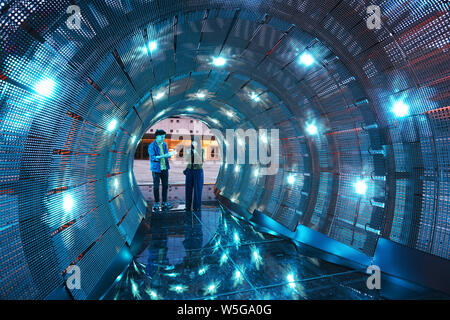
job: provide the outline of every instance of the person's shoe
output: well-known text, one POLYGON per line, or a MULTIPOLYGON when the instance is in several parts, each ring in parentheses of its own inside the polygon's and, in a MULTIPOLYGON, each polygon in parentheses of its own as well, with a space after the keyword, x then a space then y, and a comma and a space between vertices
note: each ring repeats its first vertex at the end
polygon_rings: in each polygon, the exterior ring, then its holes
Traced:
POLYGON ((167 202, 163 202, 162 207, 162 208, 166 209, 170 209, 174 206, 173 205, 167 202))
POLYGON ((159 204, 160 203, 155 203, 153 206, 153 211, 158 211, 160 207, 159 204))

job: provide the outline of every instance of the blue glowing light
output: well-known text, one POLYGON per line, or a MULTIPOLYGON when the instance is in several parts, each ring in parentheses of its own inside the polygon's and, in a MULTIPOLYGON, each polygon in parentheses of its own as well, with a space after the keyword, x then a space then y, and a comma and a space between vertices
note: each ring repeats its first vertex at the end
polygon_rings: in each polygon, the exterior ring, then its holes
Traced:
POLYGON ((169 289, 169 290, 174 291, 177 293, 181 293, 187 290, 188 288, 188 286, 180 284, 176 284, 178 285, 171 285, 169 289))
POLYGON ((136 136, 133 135, 131 138, 131 143, 134 143, 136 139, 136 136))
POLYGON ((213 294, 216 293, 218 288, 220 284, 219 282, 212 282, 204 288, 204 293, 205 295, 209 294, 213 294))
POLYGON ((220 259, 220 266, 222 266, 228 259, 228 257, 227 252, 223 254, 220 259))
POLYGON ((152 300, 156 300, 158 299, 158 295, 157 292, 151 289, 147 289, 145 292, 149 295, 152 300))
POLYGON ((355 192, 360 195, 364 195, 366 192, 368 187, 365 181, 363 180, 359 180, 354 184, 355 192))
POLYGON ((234 234, 234 242, 236 246, 239 246, 240 244, 240 238, 238 232, 235 231, 234 234))
POLYGON ((204 265, 206 266, 202 266, 198 271, 199 276, 200 275, 204 275, 207 271, 209 268, 209 266, 208 265, 204 265))
POLYGON ((152 52, 157 49, 158 46, 157 41, 153 40, 155 41, 150 41, 148 45, 148 47, 150 51, 151 52, 152 52))
POLYGON ((299 58, 299 62, 304 65, 307 66, 308 66, 312 65, 315 61, 314 57, 311 54, 307 53, 303 53, 299 58))
POLYGON ((197 98, 200 99, 204 99, 206 96, 207 95, 203 92, 198 92, 196 95, 197 98))
POLYGON ((118 123, 119 122, 115 119, 113 119, 113 121, 112 119, 108 125, 107 130, 111 132, 112 131, 117 127, 118 123))
POLYGON ((392 110, 396 117, 400 118, 409 115, 409 106, 406 104, 401 100, 394 102, 392 110))
POLYGON ((213 64, 216 66, 224 66, 227 62, 227 60, 225 58, 221 57, 214 57, 213 60, 213 64))
POLYGON ((296 285, 295 286, 295 282, 294 275, 292 274, 288 274, 286 278, 287 278, 289 287, 293 289, 294 289, 296 285))
POLYGON ((48 78, 45 78, 35 84, 34 88, 33 88, 35 92, 43 96, 49 97, 47 96, 49 96, 53 93, 55 85, 55 82, 52 80, 48 78))
POLYGON ((251 100, 256 101, 254 102, 259 102, 260 100, 259 94, 258 96, 256 93, 252 93, 250 96, 251 100))
POLYGON ((287 179, 287 180, 289 184, 293 184, 295 181, 295 176, 293 175, 289 175, 287 179))
POLYGON ((65 195, 63 201, 63 209, 67 212, 71 212, 74 206, 74 200, 72 196, 73 195, 67 194, 69 195, 65 195))
POLYGON ((310 135, 316 135, 318 133, 318 129, 316 125, 312 124, 308 124, 306 128, 307 133, 310 135))

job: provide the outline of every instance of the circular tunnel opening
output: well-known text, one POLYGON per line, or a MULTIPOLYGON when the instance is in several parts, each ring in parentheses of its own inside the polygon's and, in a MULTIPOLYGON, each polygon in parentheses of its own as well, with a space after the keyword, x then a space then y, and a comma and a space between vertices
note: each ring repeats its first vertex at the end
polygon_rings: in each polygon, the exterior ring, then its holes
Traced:
POLYGON ((169 160, 170 166, 168 182, 169 184, 168 197, 168 201, 177 207, 182 206, 185 200, 186 176, 183 172, 186 168, 187 162, 186 156, 192 140, 201 143, 204 154, 204 159, 202 165, 204 176, 203 197, 202 202, 213 202, 215 199, 214 190, 221 163, 220 149, 216 138, 208 126, 203 121, 187 116, 172 116, 159 121, 146 130, 142 138, 137 144, 133 165, 133 171, 135 179, 141 190, 146 201, 152 205, 154 200, 153 191, 153 179, 150 167, 148 147, 151 143, 155 141, 155 133, 158 129, 166 132, 165 141, 167 144, 169 152, 176 152, 169 160))

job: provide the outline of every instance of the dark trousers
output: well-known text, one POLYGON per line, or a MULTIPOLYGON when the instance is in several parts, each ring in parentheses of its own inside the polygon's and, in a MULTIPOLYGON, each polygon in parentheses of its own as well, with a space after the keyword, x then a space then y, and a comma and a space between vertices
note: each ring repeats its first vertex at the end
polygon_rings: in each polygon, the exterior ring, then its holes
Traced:
POLYGON ((186 169, 186 208, 191 210, 192 198, 193 195, 193 210, 200 210, 201 208, 202 191, 204 179, 203 169, 186 169))
POLYGON ((168 175, 168 170, 161 170, 161 172, 160 173, 152 171, 153 183, 154 202, 158 202, 160 201, 159 194, 159 187, 160 181, 161 179, 162 187, 162 200, 163 202, 167 202, 168 181, 169 173, 168 175))

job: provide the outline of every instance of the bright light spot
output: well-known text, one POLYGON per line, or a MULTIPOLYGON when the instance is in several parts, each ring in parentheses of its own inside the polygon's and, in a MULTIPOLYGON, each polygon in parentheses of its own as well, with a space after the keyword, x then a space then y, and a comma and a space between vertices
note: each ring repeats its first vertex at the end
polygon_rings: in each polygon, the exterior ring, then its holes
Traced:
POLYGON ((114 187, 117 189, 119 185, 119 182, 117 178, 115 179, 114 180, 114 187))
POLYGON ((154 300, 158 299, 158 295, 157 295, 156 291, 149 289, 145 290, 145 292, 150 296, 152 300, 154 300))
POLYGON ((358 180, 354 185, 356 193, 360 195, 364 195, 366 192, 368 187, 365 181, 363 180, 358 180))
POLYGON ((260 100, 259 94, 258 96, 256 93, 252 93, 250 97, 251 99, 252 100, 256 102, 259 102, 260 100))
POLYGON ((199 275, 204 275, 207 271, 209 268, 209 266, 204 266, 200 268, 198 272, 199 275))
POLYGON ((118 121, 115 119, 113 119, 113 121, 112 119, 108 125, 107 129, 108 131, 112 131, 117 127, 118 121))
POLYGON ((157 45, 158 46, 156 41, 151 41, 150 43, 149 41, 148 47, 150 51, 151 52, 152 52, 157 49, 157 45))
POLYGON ((131 138, 131 143, 134 143, 136 139, 136 136, 133 135, 131 138))
POLYGON ((253 173, 255 177, 258 177, 259 175, 259 168, 256 168, 253 173))
POLYGON ((194 109, 193 107, 190 107, 186 108, 186 112, 187 111, 191 112, 195 110, 194 109))
POLYGON ((70 212, 73 208, 74 204, 74 201, 72 195, 65 195, 63 201, 63 208, 66 212, 70 212))
POLYGON ((242 139, 238 139, 238 141, 237 139, 238 145, 242 146, 243 144, 243 140, 242 139))
POLYGON ((177 293, 181 293, 187 290, 188 286, 182 285, 183 284, 179 284, 177 285, 171 285, 169 289, 169 290, 174 291, 177 293))
POLYGON ((308 124, 306 128, 307 133, 310 135, 314 135, 318 133, 318 129, 316 125, 312 124, 308 124))
POLYGON ((140 296, 139 293, 138 287, 136 283, 132 280, 131 281, 132 294, 135 296, 140 296))
POLYGON ((232 112, 231 111, 227 111, 226 113, 228 117, 232 118, 234 116, 232 112))
POLYGON ((202 92, 198 92, 196 95, 198 99, 204 99, 206 96, 206 94, 202 92))
POLYGON ((220 122, 216 119, 211 119, 212 122, 216 124, 217 124, 220 122))
POLYGON ((165 94, 164 92, 160 92, 156 94, 155 97, 156 100, 159 100, 163 98, 165 94))
POLYGON ((295 176, 293 175, 289 175, 287 180, 289 184, 293 184, 295 181, 295 176))
POLYGON ((165 275, 168 277, 175 278, 176 277, 180 274, 178 273, 169 273, 165 275))
POLYGON ((225 58, 221 57, 214 57, 213 60, 213 64, 216 66, 224 66, 226 64, 227 60, 225 58))
POLYGON ((52 80, 47 78, 40 81, 35 85, 33 89, 34 89, 35 92, 43 96, 49 96, 53 93, 55 85, 55 82, 52 80))
POLYGON ((295 280, 293 274, 288 274, 287 277, 287 279, 289 283, 289 287, 293 289, 293 287, 294 289, 296 285, 295 284, 295 280))
POLYGON ((239 172, 240 168, 238 165, 236 165, 234 170, 236 173, 239 172))
POLYGON ((214 282, 210 284, 204 288, 204 293, 205 295, 209 294, 213 294, 216 293, 219 283, 214 282))
POLYGON ((308 53, 304 53, 300 56, 299 61, 300 63, 306 66, 308 66, 312 65, 315 61, 314 57, 310 54, 308 53))
POLYGON ((220 261, 220 265, 223 265, 228 259, 228 257, 226 253, 225 253, 221 256, 220 261))
POLYGON ((392 110, 395 115, 400 118, 409 115, 409 106, 402 101, 400 100, 401 101, 396 101, 393 106, 392 110))
POLYGON ((234 242, 237 244, 241 243, 240 242, 239 234, 236 232, 234 234, 234 242))

